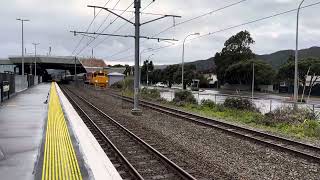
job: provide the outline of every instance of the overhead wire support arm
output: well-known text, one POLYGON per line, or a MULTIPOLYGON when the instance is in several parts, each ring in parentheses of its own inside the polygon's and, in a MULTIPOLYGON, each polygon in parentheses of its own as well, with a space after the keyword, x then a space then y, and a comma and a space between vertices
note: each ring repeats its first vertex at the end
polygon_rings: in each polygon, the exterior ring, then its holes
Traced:
POLYGON ((144 25, 158 20, 168 17, 181 18, 181 16, 173 15, 164 15, 164 16, 157 18, 154 19, 140 24, 140 25, 144 25))
POLYGON ((86 7, 97 8, 103 9, 118 17, 128 22, 129 23, 134 25, 134 22, 133 22, 118 14, 114 12, 107 8, 99 6, 95 6, 89 5, 86 7))
MULTIPOLYGON (((80 34, 84 36, 95 38, 95 37, 89 35, 103 35, 107 36, 122 37, 130 37, 134 38, 136 36, 132 35, 124 35, 116 34, 102 33, 90 32, 74 31, 69 31, 75 35, 80 34)), ((157 38, 144 36, 140 36, 140 38, 145 39, 152 39, 160 41, 158 42, 163 41, 179 41, 175 39, 163 38, 157 38)))
POLYGON ((123 35, 115 34, 103 33, 89 32, 74 31, 69 31, 71 32, 75 34, 75 35, 79 34, 84 35, 84 34, 95 35, 104 35, 108 36, 123 37, 135 37, 132 35, 123 35))

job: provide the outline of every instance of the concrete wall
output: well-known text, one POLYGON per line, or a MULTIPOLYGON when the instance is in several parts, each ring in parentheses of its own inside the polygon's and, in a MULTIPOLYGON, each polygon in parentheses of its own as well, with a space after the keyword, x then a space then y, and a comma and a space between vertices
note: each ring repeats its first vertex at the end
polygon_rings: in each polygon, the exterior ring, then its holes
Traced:
POLYGON ((19 92, 28 88, 27 76, 17 75, 15 75, 15 91, 18 92, 19 92))

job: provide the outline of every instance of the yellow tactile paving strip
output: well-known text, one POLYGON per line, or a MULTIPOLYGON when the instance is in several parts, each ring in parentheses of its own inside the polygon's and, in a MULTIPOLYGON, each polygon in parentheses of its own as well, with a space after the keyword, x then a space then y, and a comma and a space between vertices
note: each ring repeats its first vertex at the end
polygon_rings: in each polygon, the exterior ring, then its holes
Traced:
POLYGON ((79 166, 72 143, 60 102, 58 95, 56 90, 55 83, 52 83, 50 91, 50 97, 48 114, 48 118, 46 130, 46 134, 43 165, 42 172, 42 180, 60 180, 64 179, 77 180, 82 180, 82 178, 79 166))

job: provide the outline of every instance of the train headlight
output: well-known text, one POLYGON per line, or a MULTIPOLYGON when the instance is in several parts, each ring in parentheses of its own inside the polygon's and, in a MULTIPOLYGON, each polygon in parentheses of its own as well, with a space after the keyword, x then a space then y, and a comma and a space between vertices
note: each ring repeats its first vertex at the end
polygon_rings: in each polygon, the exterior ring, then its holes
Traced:
POLYGON ((95 80, 95 83, 98 83, 98 80, 95 80))

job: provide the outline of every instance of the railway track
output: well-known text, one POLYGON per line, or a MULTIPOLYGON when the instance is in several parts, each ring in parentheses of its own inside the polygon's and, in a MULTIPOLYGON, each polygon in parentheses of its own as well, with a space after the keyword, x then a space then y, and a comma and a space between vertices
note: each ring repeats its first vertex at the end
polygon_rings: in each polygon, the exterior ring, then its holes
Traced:
POLYGON ((180 179, 195 180, 193 176, 189 174, 155 149, 120 124, 115 120, 88 101, 75 93, 63 85, 62 90, 78 112, 86 124, 117 169, 123 179, 159 179, 178 180, 180 179))
MULTIPOLYGON (((314 162, 320 163, 320 148, 318 147, 296 141, 286 138, 273 135, 263 132, 246 128, 217 120, 205 117, 188 112, 172 108, 155 103, 149 102, 144 100, 140 100, 140 105, 147 108, 176 117, 195 123, 208 127, 217 129, 245 139, 247 139, 255 142, 261 144, 286 152, 288 152, 314 162)), ((125 97, 114 93, 112 93, 111 96, 122 99, 122 100, 133 103, 132 98, 125 97)))

